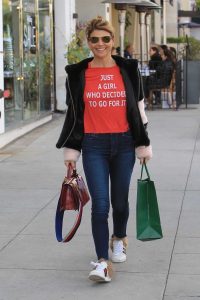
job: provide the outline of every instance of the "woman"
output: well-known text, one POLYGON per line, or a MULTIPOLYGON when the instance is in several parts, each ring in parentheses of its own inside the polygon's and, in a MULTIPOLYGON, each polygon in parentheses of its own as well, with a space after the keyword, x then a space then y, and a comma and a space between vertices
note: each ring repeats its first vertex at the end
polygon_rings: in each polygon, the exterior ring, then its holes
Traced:
POLYGON ((171 94, 169 98, 168 97, 168 92, 172 78, 174 67, 172 60, 172 56, 170 51, 168 49, 164 49, 162 50, 162 54, 161 56, 162 60, 160 64, 156 69, 156 73, 151 75, 148 80, 148 84, 147 87, 148 93, 145 94, 149 96, 147 97, 148 109, 152 109, 152 104, 153 92, 158 91, 162 91, 167 93, 167 98, 169 106, 170 108, 171 106, 171 94))
POLYGON ((175 58, 171 50, 167 49, 165 49, 164 51, 163 49, 162 60, 164 65, 165 79, 168 85, 169 95, 168 93, 167 97, 169 108, 176 108, 176 101, 173 96, 174 96, 173 93, 175 89, 175 78, 176 62, 175 58))
MULTIPOLYGON (((162 61, 162 59, 160 55, 157 47, 153 46, 152 46, 149 51, 150 57, 149 64, 149 70, 152 70, 156 73, 150 73, 150 76, 148 76, 143 80, 144 84, 144 88, 145 96, 148 102, 147 105, 148 105, 147 108, 149 108, 149 107, 150 85, 153 80, 158 77, 157 70, 160 66, 162 61)), ((155 103, 157 104, 160 100, 160 91, 155 91, 155 103)))
POLYGON ((137 66, 137 60, 127 60, 118 56, 111 56, 111 52, 114 45, 114 32, 112 26, 100 17, 89 21, 86 31, 88 46, 93 53, 94 57, 86 59, 77 64, 66 66, 67 78, 66 85, 69 106, 63 128, 57 144, 58 148, 64 147, 64 159, 66 167, 70 164, 75 168, 82 149, 83 166, 92 201, 92 214, 91 218, 93 238, 98 259, 89 275, 89 280, 109 282, 112 276, 112 265, 109 259, 109 237, 108 218, 110 202, 109 197, 109 176, 111 184, 111 203, 113 211, 113 232, 111 240, 111 262, 124 262, 126 258, 126 252, 127 243, 126 230, 129 212, 128 198, 129 186, 132 172, 135 161, 135 146, 137 156, 141 162, 150 159, 152 154, 149 138, 146 132, 147 119, 144 110, 143 94, 140 77, 137 66))
POLYGON ((159 51, 157 47, 153 46, 152 46, 149 51, 150 56, 149 65, 149 69, 152 70, 156 70, 157 66, 159 66, 161 61, 162 61, 162 59, 159 53, 159 51))
POLYGON ((161 54, 163 64, 161 65, 163 66, 162 71, 165 74, 164 79, 166 86, 169 86, 172 78, 173 72, 175 68, 175 63, 174 63, 172 54, 170 50, 166 49, 164 49, 163 52, 162 56, 161 54))

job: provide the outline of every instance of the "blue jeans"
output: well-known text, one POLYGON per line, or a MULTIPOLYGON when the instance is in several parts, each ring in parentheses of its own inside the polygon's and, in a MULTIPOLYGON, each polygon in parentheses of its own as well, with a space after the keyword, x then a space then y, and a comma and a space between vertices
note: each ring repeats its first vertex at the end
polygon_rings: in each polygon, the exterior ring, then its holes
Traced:
POLYGON ((108 260, 109 238, 108 218, 109 214, 110 202, 109 198, 111 198, 111 203, 113 211, 113 235, 119 238, 122 238, 126 236, 126 230, 129 213, 129 207, 128 198, 130 181, 135 161, 135 152, 133 139, 129 131, 124 133, 104 134, 85 134, 83 141, 82 148, 83 166, 88 186, 92 201, 92 232, 98 259, 103 258, 108 260), (111 187, 109 196, 109 177, 111 187))

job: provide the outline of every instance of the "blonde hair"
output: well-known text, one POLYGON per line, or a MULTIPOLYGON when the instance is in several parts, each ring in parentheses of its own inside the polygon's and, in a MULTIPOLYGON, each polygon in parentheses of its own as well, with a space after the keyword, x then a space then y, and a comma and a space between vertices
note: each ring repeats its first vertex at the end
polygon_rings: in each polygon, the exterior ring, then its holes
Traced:
POLYGON ((86 28, 86 35, 87 39, 89 39, 91 34, 94 30, 103 30, 109 32, 112 38, 114 37, 114 29, 112 25, 106 20, 104 20, 101 16, 97 16, 97 17, 89 21, 86 28))

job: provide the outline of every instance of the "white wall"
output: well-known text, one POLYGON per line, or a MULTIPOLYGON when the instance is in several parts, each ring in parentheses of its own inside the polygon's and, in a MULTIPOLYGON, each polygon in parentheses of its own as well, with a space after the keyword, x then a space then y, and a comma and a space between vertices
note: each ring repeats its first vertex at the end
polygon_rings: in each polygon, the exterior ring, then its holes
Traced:
POLYGON ((191 36, 199 40, 200 40, 200 28, 193 28, 189 31, 191 32, 191 36))
POLYGON ((102 0, 76 0, 76 11, 78 14, 78 21, 85 22, 86 22, 92 18, 97 17, 95 16, 99 15, 103 17, 106 18, 106 5, 102 3, 101 4, 102 0))
POLYGON ((167 1, 166 10, 166 29, 166 36, 169 37, 177 37, 178 35, 178 31, 177 16, 177 12, 178 8, 177 5, 177 1, 173 1, 173 6, 171 6, 167 1))
POLYGON ((64 68, 68 62, 64 56, 66 52, 66 45, 70 40, 71 36, 75 31, 75 19, 73 19, 73 13, 75 13, 75 0, 62 1, 60 0, 54 0, 55 26, 55 56, 56 72, 55 77, 56 75, 56 87, 57 109, 60 110, 65 110, 66 108, 65 100, 66 98, 65 84, 66 74, 64 68))
MULTIPOLYGON (((153 13, 154 23, 154 27, 152 28, 154 39, 155 40, 154 43, 157 44, 161 44, 162 31, 161 28, 161 12, 160 10, 158 11, 154 11, 153 13)), ((156 2, 157 4, 161 5, 160 0, 156 2)))
MULTIPOLYGON (((4 90, 4 80, 3 69, 4 71, 3 64, 3 26, 2 22, 3 18, 2 13, 2 0, 0 0, 0 89, 4 90)), ((4 108, 4 99, 2 98, 0 98, 0 115, 1 113, 0 120, 0 134, 5 132, 5 125, 4 108)))
MULTIPOLYGON (((191 4, 190 0, 179 0, 179 5, 181 10, 191 10, 191 4)), ((183 26, 182 31, 180 28, 180 34, 182 35, 186 35, 186 33, 189 37, 190 35, 190 28, 187 28, 187 26, 183 26)), ((191 18, 189 17, 181 17, 179 21, 180 24, 189 23, 191 20, 191 18)))
POLYGON ((67 61, 64 55, 66 52, 66 44, 70 41, 71 35, 75 32, 76 20, 77 19, 73 19, 73 13, 78 13, 78 21, 85 22, 94 17, 98 15, 103 15, 101 16, 106 17, 106 5, 102 4, 100 0, 66 0, 68 1, 60 0, 54 0, 55 25, 55 62, 56 66, 55 70, 56 82, 56 90, 57 110, 65 110, 66 108, 65 100, 66 98, 65 84, 66 74, 64 68, 67 63, 67 61))

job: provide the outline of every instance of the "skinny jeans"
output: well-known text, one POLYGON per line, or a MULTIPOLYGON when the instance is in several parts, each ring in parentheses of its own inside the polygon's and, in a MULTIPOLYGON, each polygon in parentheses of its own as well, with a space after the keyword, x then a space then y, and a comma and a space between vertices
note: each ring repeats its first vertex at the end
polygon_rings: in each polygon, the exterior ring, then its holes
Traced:
POLYGON ((89 191, 92 199, 92 206, 91 217, 92 231, 97 257, 98 259, 102 258, 109 259, 108 251, 109 249, 109 232, 108 221, 110 205, 110 201, 112 206, 113 228, 113 235, 119 238, 124 238, 126 234, 127 223, 129 215, 129 205, 128 198, 130 181, 135 161, 135 150, 133 138, 130 131, 123 133, 101 134, 85 134, 83 139, 82 150, 83 166, 89 191))

